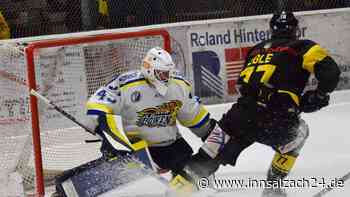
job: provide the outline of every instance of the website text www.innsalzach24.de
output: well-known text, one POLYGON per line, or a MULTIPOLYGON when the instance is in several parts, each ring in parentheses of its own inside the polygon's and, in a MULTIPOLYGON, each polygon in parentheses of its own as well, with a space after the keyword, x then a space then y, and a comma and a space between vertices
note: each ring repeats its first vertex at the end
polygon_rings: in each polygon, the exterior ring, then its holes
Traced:
POLYGON ((344 187, 344 181, 338 178, 328 179, 320 177, 311 177, 295 179, 273 180, 262 180, 251 178, 240 179, 230 178, 210 178, 202 177, 197 181, 197 186, 202 189, 208 188, 223 189, 243 189, 266 188, 326 188, 330 187, 335 188, 339 188, 344 187))

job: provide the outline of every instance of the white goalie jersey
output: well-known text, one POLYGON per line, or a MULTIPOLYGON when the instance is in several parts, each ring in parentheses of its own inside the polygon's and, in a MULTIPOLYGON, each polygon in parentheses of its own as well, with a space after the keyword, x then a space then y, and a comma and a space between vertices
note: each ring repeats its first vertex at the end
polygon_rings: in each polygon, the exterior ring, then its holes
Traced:
MULTIPOLYGON (((205 107, 199 103, 198 97, 193 97, 191 93, 191 85, 179 75, 173 76, 168 83, 168 91, 164 96, 160 95, 156 90, 144 77, 141 72, 137 70, 128 72, 121 75, 114 79, 106 85, 98 89, 90 98, 87 104, 87 116, 94 117, 96 121, 98 116, 112 114, 121 116, 124 131, 129 138, 137 137, 145 140, 151 146, 165 146, 171 144, 177 139, 181 137, 177 125, 177 121, 184 126, 190 128, 198 137, 202 137, 207 134, 200 129, 195 129, 201 127, 207 123, 209 119, 209 114, 205 107)), ((107 118, 107 122, 108 126, 112 132, 118 132, 116 124, 121 124, 107 118)), ((101 122, 95 121, 95 128, 101 122)))

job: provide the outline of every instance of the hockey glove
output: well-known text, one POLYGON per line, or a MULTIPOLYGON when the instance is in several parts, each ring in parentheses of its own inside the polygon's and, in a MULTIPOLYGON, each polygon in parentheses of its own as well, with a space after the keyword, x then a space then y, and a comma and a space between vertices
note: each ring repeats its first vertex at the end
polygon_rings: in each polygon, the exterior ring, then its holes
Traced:
POLYGON ((194 154, 192 157, 185 166, 183 170, 185 174, 182 175, 193 182, 199 181, 198 180, 203 177, 207 177, 213 174, 219 167, 221 162, 220 160, 216 158, 212 159, 209 155, 206 154, 204 150, 200 148, 198 152, 199 153, 194 154))
POLYGON ((317 111, 326 106, 329 104, 330 96, 326 93, 322 92, 318 90, 310 90, 303 94, 301 101, 301 106, 300 104, 301 110, 302 112, 309 113, 317 111))

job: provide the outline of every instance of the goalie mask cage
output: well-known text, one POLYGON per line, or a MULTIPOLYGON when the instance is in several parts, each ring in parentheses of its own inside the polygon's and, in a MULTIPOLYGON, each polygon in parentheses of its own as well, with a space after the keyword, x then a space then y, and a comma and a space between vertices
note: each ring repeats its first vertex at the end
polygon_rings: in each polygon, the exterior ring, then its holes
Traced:
POLYGON ((45 187, 54 184, 54 177, 61 172, 100 157, 99 148, 100 143, 85 143, 86 140, 97 138, 84 131, 68 119, 33 96, 29 96, 29 89, 34 89, 49 99, 79 120, 84 121, 85 113, 85 104, 88 98, 92 94, 101 86, 109 82, 115 76, 123 72, 140 68, 142 60, 148 50, 156 46, 160 46, 170 52, 171 50, 170 37, 167 31, 163 29, 156 29, 122 33, 108 33, 96 35, 80 36, 72 38, 53 39, 30 42, 25 46, 17 44, 13 46, 5 45, 0 47, 0 87, 1 91, 0 100, 0 151, 1 157, 0 166, 6 173, 17 172, 22 175, 25 191, 33 193, 37 196, 43 196, 45 187))

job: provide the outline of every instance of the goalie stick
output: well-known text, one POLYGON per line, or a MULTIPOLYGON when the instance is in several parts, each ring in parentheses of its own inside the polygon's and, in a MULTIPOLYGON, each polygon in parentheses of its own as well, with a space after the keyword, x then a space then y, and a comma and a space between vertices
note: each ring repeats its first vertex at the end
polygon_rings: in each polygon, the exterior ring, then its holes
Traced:
MULTIPOLYGON (((77 120, 76 118, 67 112, 63 110, 63 109, 56 105, 51 101, 47 98, 42 95, 33 89, 31 89, 30 94, 31 94, 39 99, 43 101, 50 106, 54 107, 53 108, 64 116, 72 121, 81 127, 86 131, 95 136, 96 136, 96 133, 77 120)), ((134 148, 129 144, 123 141, 123 140, 112 134, 107 131, 102 133, 105 134, 106 139, 108 140, 109 137, 111 137, 116 141, 126 147, 131 151, 129 152, 134 152, 134 148)), ((97 136, 101 138, 101 136, 98 136, 97 134, 97 136)), ((113 143, 110 144, 113 145, 113 143)))
MULTIPOLYGON (((328 192, 332 191, 335 187, 327 186, 328 187, 324 188, 320 191, 311 197, 321 197, 325 196, 328 192)), ((340 180, 342 180, 344 182, 350 179, 350 172, 348 172, 348 173, 344 175, 344 176, 339 179, 340 180)))

